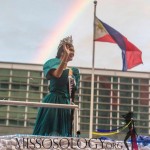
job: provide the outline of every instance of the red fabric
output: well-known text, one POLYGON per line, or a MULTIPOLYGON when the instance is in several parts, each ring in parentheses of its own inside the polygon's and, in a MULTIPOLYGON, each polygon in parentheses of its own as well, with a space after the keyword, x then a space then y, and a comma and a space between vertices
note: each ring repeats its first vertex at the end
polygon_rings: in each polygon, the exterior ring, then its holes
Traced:
POLYGON ((132 150, 138 150, 138 147, 136 137, 136 133, 135 135, 134 130, 131 135, 132 146, 132 150))
POLYGON ((130 69, 142 63, 143 63, 142 60, 142 53, 137 47, 127 40, 127 38, 124 38, 124 39, 126 46, 126 56, 127 68, 130 69))

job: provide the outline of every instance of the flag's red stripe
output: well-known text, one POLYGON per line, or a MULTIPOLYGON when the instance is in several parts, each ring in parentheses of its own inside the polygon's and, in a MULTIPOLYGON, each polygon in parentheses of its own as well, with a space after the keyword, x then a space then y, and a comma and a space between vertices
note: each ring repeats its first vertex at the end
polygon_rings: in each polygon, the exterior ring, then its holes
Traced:
POLYGON ((142 52, 134 45, 125 38, 124 39, 126 46, 126 56, 127 68, 130 69, 144 62, 142 62, 142 58, 141 55, 142 57, 142 52))

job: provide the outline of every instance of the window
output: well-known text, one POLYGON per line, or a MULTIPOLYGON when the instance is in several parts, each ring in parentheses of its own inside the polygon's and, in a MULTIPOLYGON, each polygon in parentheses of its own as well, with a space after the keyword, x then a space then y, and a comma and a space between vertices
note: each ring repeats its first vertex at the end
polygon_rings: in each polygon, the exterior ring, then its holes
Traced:
POLYGON ((8 97, 8 90, 4 91, 6 90, 0 90, 0 96, 6 98, 4 97, 8 97))
POLYGON ((105 109, 110 110, 110 104, 99 104, 99 108, 100 110, 105 109))
POLYGON ((121 84, 120 86, 120 90, 131 90, 131 85, 121 84))
POLYGON ((131 84, 132 79, 131 78, 121 77, 120 78, 120 83, 130 83, 131 84))
POLYGON ((131 104, 131 99, 127 98, 120 98, 120 103, 123 104, 131 104))
POLYGON ((30 91, 40 91, 40 86, 36 85, 30 85, 29 88, 30 91))
POLYGON ((40 93, 36 92, 30 92, 29 94, 29 98, 33 99, 32 98, 40 99, 40 93))
POLYGON ((0 76, 0 82, 3 83, 8 83, 9 81, 9 76, 0 76))
POLYGON ((13 76, 22 77, 26 77, 27 75, 27 71, 23 70, 13 70, 12 72, 13 76))
POLYGON ((11 91, 11 97, 22 98, 26 98, 26 91, 21 91, 15 90, 17 91, 11 91))
POLYGON ((5 83, 0 83, 0 89, 8 89, 9 88, 9 84, 5 83))
POLYGON ((30 77, 33 77, 38 78, 42 77, 42 72, 36 71, 30 71, 30 77))
POLYGON ((82 108, 86 108, 90 109, 90 103, 81 103, 81 106, 82 108))
POLYGON ((10 74, 10 70, 8 69, 0 69, 0 75, 9 76, 10 74))
POLYGON ((25 90, 27 89, 27 85, 23 84, 25 85, 21 84, 12 84, 12 89, 16 89, 25 90))
POLYGON ((23 84, 27 84, 27 78, 16 77, 12 77, 12 82, 14 83, 18 83, 19 85, 23 84))

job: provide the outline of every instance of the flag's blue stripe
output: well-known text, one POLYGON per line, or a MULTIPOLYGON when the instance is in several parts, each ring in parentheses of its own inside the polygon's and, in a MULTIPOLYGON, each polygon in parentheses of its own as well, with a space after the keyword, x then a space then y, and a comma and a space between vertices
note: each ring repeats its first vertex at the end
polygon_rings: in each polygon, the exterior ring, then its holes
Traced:
POLYGON ((125 71, 127 70, 126 53, 126 45, 122 34, 117 31, 105 23, 100 20, 99 20, 103 25, 109 34, 111 36, 121 49, 122 50, 122 54, 123 68, 122 70, 125 71))

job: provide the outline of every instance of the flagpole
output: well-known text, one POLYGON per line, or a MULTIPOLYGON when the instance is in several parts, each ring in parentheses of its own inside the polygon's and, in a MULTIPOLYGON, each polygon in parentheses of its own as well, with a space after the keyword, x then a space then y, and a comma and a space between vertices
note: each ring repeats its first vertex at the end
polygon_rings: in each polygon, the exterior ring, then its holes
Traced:
POLYGON ((94 42, 95 36, 95 24, 96 10, 97 1, 95 0, 94 1, 94 14, 93 29, 93 46, 92 61, 92 70, 91 85, 91 96, 90 111, 90 121, 89 134, 89 138, 92 138, 93 126, 93 110, 94 96, 94 70, 95 56, 95 40, 94 42))

